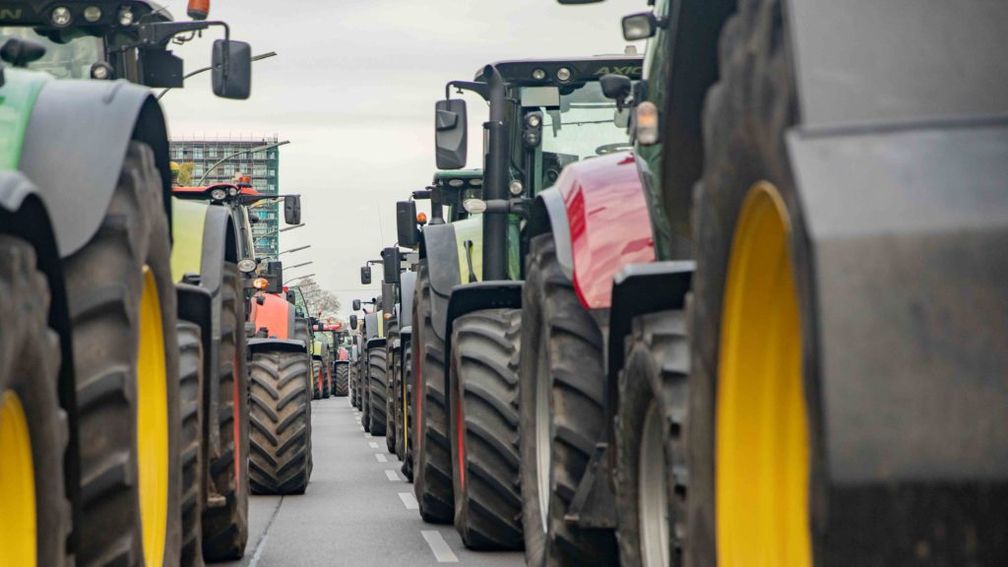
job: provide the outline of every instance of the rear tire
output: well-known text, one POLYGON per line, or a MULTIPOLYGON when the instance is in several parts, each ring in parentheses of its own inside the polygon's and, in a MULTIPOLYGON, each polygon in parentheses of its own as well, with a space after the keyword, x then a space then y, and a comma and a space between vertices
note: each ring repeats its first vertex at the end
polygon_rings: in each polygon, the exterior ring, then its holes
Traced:
POLYGON ((181 505, 182 523, 182 541, 181 566, 198 567, 204 564, 202 548, 202 524, 203 498, 205 486, 205 476, 203 472, 202 437, 203 429, 202 393, 203 383, 203 355, 200 326, 190 322, 180 320, 177 325, 177 335, 179 354, 180 393, 182 428, 182 448, 181 459, 183 488, 181 505))
POLYGON ((216 494, 224 497, 224 506, 212 507, 205 503, 203 511, 203 555, 208 562, 242 558, 248 535, 248 493, 249 419, 247 350, 244 329, 245 315, 240 276, 236 264, 226 261, 222 273, 220 312, 221 332, 218 355, 218 415, 208 420, 204 442, 209 447, 209 427, 218 427, 220 443, 220 454, 208 456, 209 468, 208 477, 216 494))
MULTIPOLYGON (((18 426, 26 427, 30 445, 31 471, 18 471, 31 475, 34 486, 34 501, 24 503, 34 509, 35 525, 28 525, 28 519, 20 516, 17 507, 13 513, 7 506, 24 493, 0 494, 6 517, 0 519, 0 538, 11 537, 12 541, 5 541, 4 551, 15 555, 6 557, 13 561, 19 558, 14 548, 22 541, 27 529, 35 535, 35 548, 25 547, 23 551, 33 553, 37 564, 61 567, 72 563, 66 554, 67 538, 71 530, 71 508, 64 483, 64 460, 69 437, 67 414, 59 405, 57 394, 60 368, 60 347, 58 337, 48 326, 50 290, 45 278, 37 269, 35 251, 25 241, 12 236, 0 235, 0 313, 5 314, 0 336, 0 455, 12 461, 13 448, 3 442, 11 438, 15 418, 4 414, 14 405, 9 400, 16 400, 25 420, 21 422, 18 415, 18 426)), ((17 484, 13 477, 8 477, 8 483, 17 484)))
POLYGON ((454 321, 450 372, 452 386, 450 406, 453 410, 452 456, 454 497, 454 524, 466 547, 474 549, 521 549, 523 545, 521 518, 522 505, 519 468, 519 449, 518 378, 521 318, 520 309, 489 309, 463 315, 454 321))
POLYGON ((308 484, 310 473, 310 445, 308 372, 304 354, 299 352, 260 352, 253 355, 251 379, 251 421, 252 425, 250 485, 253 493, 278 495, 303 494, 308 484))
POLYGON ((520 387, 521 435, 521 479, 526 557, 528 565, 612 565, 618 560, 614 534, 610 531, 582 529, 566 522, 565 517, 597 442, 603 438, 607 428, 603 403, 606 378, 603 366, 602 336, 595 322, 576 297, 571 281, 564 274, 557 260, 552 233, 532 238, 523 293, 520 387))
POLYGON ((621 565, 678 566, 683 564, 687 486, 686 456, 684 430, 688 399, 689 350, 685 330, 685 314, 681 311, 668 311, 638 316, 633 322, 633 333, 628 343, 624 365, 619 381, 618 411, 615 426, 616 469, 614 473, 621 565))
POLYGON ((335 369, 335 390, 334 395, 337 397, 345 397, 348 395, 349 381, 349 365, 345 363, 337 363, 335 369))
POLYGON ((389 453, 401 458, 396 452, 397 439, 401 434, 398 427, 400 417, 398 409, 398 397, 397 393, 399 378, 397 372, 398 364, 394 344, 398 342, 399 335, 397 321, 393 318, 387 321, 385 350, 386 364, 386 381, 385 404, 386 426, 386 448, 389 453))
POLYGON ((414 389, 413 376, 412 337, 403 344, 402 368, 401 373, 403 377, 403 402, 405 415, 404 422, 405 431, 403 435, 404 451, 403 463, 401 470, 408 482, 413 482, 413 441, 414 437, 413 424, 413 405, 411 401, 414 389))
MULTIPOLYGON (((178 346, 175 334, 176 300, 170 267, 170 240, 162 193, 163 187, 151 148, 135 140, 129 144, 118 181, 104 219, 92 239, 63 262, 72 327, 80 457, 81 525, 74 527, 79 544, 76 560, 78 565, 137 564, 144 562, 172 565, 178 563, 181 544, 180 404, 178 394, 178 346), (150 496, 164 502, 166 517, 163 528, 155 528, 154 540, 163 542, 164 554, 145 549, 141 501, 147 489, 138 482, 141 465, 138 455, 138 395, 142 378, 138 366, 142 320, 141 299, 145 290, 155 296, 147 313, 154 318, 154 302, 159 312, 161 343, 148 345, 157 360, 163 355, 168 477, 165 496, 150 496)), ((157 456, 143 470, 160 468, 157 456)), ((147 385, 160 390, 160 375, 147 385)))
POLYGON ((369 366, 368 375, 369 390, 368 399, 370 408, 369 416, 371 436, 384 436, 386 432, 386 354, 384 346, 368 349, 368 356, 369 366))
POLYGON ((426 261, 420 261, 414 304, 412 346, 414 361, 415 388, 413 401, 415 422, 414 465, 414 489, 421 517, 426 521, 436 523, 451 523, 454 516, 454 503, 450 447, 448 435, 447 393, 444 384, 444 342, 434 331, 431 309, 431 291, 426 261))

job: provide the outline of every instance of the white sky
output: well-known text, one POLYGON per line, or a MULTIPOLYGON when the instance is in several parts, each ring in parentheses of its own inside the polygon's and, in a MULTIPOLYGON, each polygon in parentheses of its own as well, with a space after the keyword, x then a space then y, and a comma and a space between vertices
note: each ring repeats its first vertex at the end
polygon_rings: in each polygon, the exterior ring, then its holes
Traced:
MULTIPOLYGON (((455 79, 470 80, 478 68, 492 61, 517 58, 579 56, 624 52, 619 17, 648 9, 645 0, 612 0, 587 6, 562 6, 551 0, 214 0, 211 17, 231 24, 232 38, 251 42, 253 55, 273 50, 279 55, 253 64, 253 93, 248 101, 227 101, 212 96, 208 72, 188 80, 185 89, 171 92, 163 100, 173 137, 258 136, 276 134, 292 143, 281 148, 280 191, 302 194, 304 227, 280 234, 280 250, 311 244, 313 248, 282 256, 288 265, 313 260, 313 265, 289 271, 285 278, 314 272, 321 286, 337 293, 347 314, 352 298, 377 295, 377 284, 368 289, 359 284, 359 266, 396 238, 394 203, 430 182, 434 170, 433 103, 443 95, 445 82, 455 79)), ((212 42, 221 32, 214 31, 177 49, 189 71, 208 64, 212 42)), ((485 120, 485 111, 470 99, 470 125, 477 126, 485 120)), ((170 0, 164 2, 178 20, 184 17, 186 1, 170 0)), ((478 138, 470 138, 470 156, 479 159, 478 138)), ((381 271, 376 265, 373 282, 379 283, 381 271)))

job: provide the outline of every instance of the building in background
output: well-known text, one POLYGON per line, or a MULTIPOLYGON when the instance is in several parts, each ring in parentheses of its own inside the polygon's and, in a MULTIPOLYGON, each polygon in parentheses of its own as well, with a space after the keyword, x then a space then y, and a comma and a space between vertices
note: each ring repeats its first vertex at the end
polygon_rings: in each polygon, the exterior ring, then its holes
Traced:
MULTIPOLYGON (((172 160, 181 165, 191 163, 191 184, 196 185, 205 174, 207 178, 200 184, 205 185, 232 181, 236 174, 250 175, 253 188, 262 194, 279 194, 279 147, 255 151, 251 150, 279 142, 276 135, 269 137, 224 137, 177 139, 171 141, 170 151, 172 160), (223 158, 222 163, 207 174, 208 170, 223 158)), ((257 257, 275 259, 279 251, 278 229, 280 204, 270 201, 256 207, 256 216, 260 219, 252 228, 257 257)))

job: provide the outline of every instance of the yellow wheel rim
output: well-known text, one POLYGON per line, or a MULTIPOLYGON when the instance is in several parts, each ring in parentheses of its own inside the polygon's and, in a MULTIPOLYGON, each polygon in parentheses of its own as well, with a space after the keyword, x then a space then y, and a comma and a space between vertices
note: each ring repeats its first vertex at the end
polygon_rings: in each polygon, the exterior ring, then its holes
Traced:
POLYGON ((144 557, 147 565, 161 565, 164 556, 167 523, 169 463, 168 417, 167 382, 161 309, 157 286, 151 271, 144 267, 144 283, 140 306, 140 331, 137 374, 138 397, 137 408, 137 449, 139 472, 139 487, 144 557))
POLYGON ((750 190, 742 206, 732 248, 726 285, 719 355, 719 374, 716 400, 715 483, 717 553, 719 566, 779 566, 802 567, 812 565, 808 509, 809 475, 809 449, 801 366, 802 340, 789 244, 790 225, 784 203, 775 187, 763 181, 750 190))
POLYGON ((30 435, 25 414, 18 396, 10 390, 0 395, 0 497, 3 503, 3 512, 0 516, 0 565, 36 566, 37 562, 37 529, 34 472, 30 435))

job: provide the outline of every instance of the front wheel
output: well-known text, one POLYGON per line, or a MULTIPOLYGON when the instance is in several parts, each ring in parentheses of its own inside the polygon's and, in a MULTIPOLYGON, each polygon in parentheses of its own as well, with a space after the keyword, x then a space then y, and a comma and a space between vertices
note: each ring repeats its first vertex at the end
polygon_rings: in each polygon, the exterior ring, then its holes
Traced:
POLYGON ((251 465, 250 484, 254 493, 280 495, 303 494, 307 486, 311 470, 310 457, 310 398, 307 359, 303 352, 260 352, 253 355, 251 367, 251 465))

